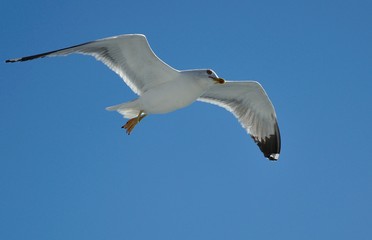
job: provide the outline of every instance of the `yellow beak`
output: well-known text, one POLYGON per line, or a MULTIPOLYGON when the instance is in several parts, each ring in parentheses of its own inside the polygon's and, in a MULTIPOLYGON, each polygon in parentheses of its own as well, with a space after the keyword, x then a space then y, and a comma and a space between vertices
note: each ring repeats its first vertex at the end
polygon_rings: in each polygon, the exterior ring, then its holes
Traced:
POLYGON ((212 78, 215 82, 217 84, 224 84, 225 82, 226 81, 222 78, 209 77, 212 78))

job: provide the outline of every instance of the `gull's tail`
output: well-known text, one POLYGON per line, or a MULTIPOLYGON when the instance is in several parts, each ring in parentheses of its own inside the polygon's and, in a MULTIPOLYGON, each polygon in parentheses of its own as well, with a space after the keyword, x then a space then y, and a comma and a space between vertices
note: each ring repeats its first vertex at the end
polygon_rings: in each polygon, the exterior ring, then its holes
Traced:
POLYGON ((106 110, 111 111, 116 111, 123 115, 124 118, 128 118, 129 119, 137 117, 140 112, 141 111, 140 106, 138 99, 135 100, 130 102, 122 103, 117 105, 111 106, 106 108, 106 110))

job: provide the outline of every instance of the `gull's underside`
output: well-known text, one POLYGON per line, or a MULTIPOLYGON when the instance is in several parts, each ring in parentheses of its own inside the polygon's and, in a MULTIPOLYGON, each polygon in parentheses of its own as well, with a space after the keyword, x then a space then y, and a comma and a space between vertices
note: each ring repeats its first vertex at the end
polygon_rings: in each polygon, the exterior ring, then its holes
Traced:
POLYGON ((49 56, 58 56, 76 53, 90 55, 101 61, 121 77, 128 86, 140 97, 136 100, 111 107, 107 110, 115 110, 127 117, 133 118, 124 126, 129 134, 138 122, 148 114, 169 112, 188 105, 193 101, 197 100, 217 105, 224 108, 232 113, 255 141, 266 158, 276 161, 279 157, 281 145, 279 129, 274 108, 266 93, 260 84, 254 81, 245 81, 241 82, 225 81, 219 77, 211 70, 198 70, 180 71, 171 67, 158 58, 151 49, 144 35, 136 34, 128 34, 102 39, 66 48, 35 55, 14 59, 6 60, 6 62, 21 62, 49 56), (169 101, 163 106, 153 106, 150 104, 156 102, 158 98, 163 98, 158 103, 165 102, 167 96, 175 98, 169 101), (200 90, 195 86, 200 86, 200 90))

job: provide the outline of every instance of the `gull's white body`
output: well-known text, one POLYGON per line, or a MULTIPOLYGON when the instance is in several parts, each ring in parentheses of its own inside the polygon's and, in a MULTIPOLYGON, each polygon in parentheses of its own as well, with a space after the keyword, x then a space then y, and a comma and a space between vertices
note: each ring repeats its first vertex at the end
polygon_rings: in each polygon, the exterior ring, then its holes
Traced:
POLYGON ((78 53, 90 55, 101 61, 120 76, 125 82, 139 97, 132 101, 106 108, 117 111, 127 118, 133 118, 140 115, 167 113, 184 107, 197 100, 214 104, 223 107, 234 114, 242 125, 252 137, 266 157, 272 160, 277 160, 280 152, 280 135, 277 123, 275 111, 267 95, 260 84, 254 81, 236 82, 228 81, 224 84, 217 84, 212 80, 219 77, 211 70, 196 70, 180 71, 171 67, 158 58, 151 49, 144 35, 136 34, 128 34, 94 41, 58 50, 17 59, 10 59, 5 62, 14 62, 25 61, 48 56, 58 56, 78 53))
POLYGON ((188 76, 190 74, 185 74, 184 72, 180 72, 178 78, 173 81, 157 86, 147 91, 140 96, 139 100, 142 107, 145 112, 151 114, 167 113, 184 107, 189 105, 195 101, 205 92, 206 92, 211 85, 214 84, 212 81, 204 82, 197 79, 191 82, 188 76))
POLYGON ((115 110, 122 114, 126 118, 131 118, 136 117, 141 110, 147 114, 161 114, 171 112, 189 105, 194 102, 210 88, 214 83, 209 79, 203 79, 198 77, 202 71, 179 71, 175 76, 175 78, 170 81, 157 85, 141 94, 138 99, 128 103, 121 104, 107 108, 107 110, 115 110))

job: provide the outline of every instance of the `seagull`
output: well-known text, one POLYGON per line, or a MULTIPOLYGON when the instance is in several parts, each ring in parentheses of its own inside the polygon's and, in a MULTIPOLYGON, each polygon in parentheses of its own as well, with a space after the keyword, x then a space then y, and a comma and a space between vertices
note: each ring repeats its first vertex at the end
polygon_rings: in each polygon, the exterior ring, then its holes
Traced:
POLYGON ((152 50, 145 36, 141 34, 126 34, 97 40, 53 51, 20 58, 6 60, 7 63, 21 62, 39 58, 68 55, 73 53, 90 55, 102 62, 121 77, 124 81, 139 97, 131 101, 105 108, 110 111, 117 111, 129 120, 122 126, 128 135, 132 132, 135 126, 145 117, 152 114, 162 114, 186 107, 195 101, 200 101, 217 105, 231 112, 237 119, 258 146, 266 158, 270 160, 277 160, 280 154, 281 144, 280 134, 275 110, 268 96, 262 86, 257 81, 226 81, 210 69, 182 70, 176 70, 158 58, 152 50))

